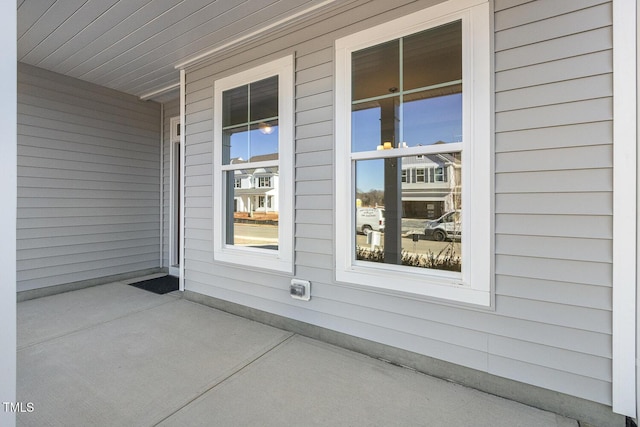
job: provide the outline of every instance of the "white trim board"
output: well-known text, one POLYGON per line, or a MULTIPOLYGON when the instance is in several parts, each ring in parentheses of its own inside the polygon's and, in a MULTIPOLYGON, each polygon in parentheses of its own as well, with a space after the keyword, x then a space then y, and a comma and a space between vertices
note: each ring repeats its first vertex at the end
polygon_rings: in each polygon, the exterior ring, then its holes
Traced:
POLYGON ((180 227, 182 227, 179 244, 180 245, 179 268, 179 291, 185 291, 184 272, 184 265, 185 229, 184 225, 185 213, 185 184, 185 158, 186 146, 185 148, 186 130, 185 120, 186 112, 186 78, 185 69, 180 69, 180 122, 181 126, 180 137, 180 149, 181 167, 179 172, 182 189, 181 193, 180 213, 179 211, 180 221, 180 227))
MULTIPOLYGON (((16 402, 16 233, 17 187, 17 106, 16 29, 16 7, 14 2, 3 2, 0 6, 0 38, 6 41, 13 40, 13 43, 7 43, 0 53, 0 74, 3 78, 0 84, 0 90, 3 95, 0 104, 0 122, 6 134, 3 143, 2 155, 0 159, 0 179, 4 201, 2 210, 0 210, 0 237, 2 241, 0 248, 0 257, 3 267, 0 283, 0 321, 2 325, 2 333, 0 333, 0 402, 16 402)), ((2 409, 0 413, 0 425, 11 427, 16 425, 16 413, 2 409)))
POLYGON ((314 12, 317 13, 326 6, 336 2, 336 0, 324 0, 294 14, 283 18, 247 34, 241 36, 219 46, 183 61, 175 66, 176 69, 183 69, 207 60, 217 53, 240 45, 245 42, 249 42, 258 38, 268 32, 272 32, 276 30, 292 24, 305 18, 312 17, 314 12))
POLYGON ((637 254, 636 241, 637 219, 637 152, 636 41, 636 5, 634 1, 614 0, 613 5, 613 186, 613 329, 612 368, 612 406, 614 412, 631 417, 636 417, 636 282, 637 254))

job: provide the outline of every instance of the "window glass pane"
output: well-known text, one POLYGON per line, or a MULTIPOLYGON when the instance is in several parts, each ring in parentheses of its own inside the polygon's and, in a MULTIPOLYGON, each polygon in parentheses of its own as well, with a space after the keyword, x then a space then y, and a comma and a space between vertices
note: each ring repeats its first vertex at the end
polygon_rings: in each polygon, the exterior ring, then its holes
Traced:
POLYGON ((234 128, 223 130, 222 134, 223 146, 222 154, 223 160, 223 164, 232 164, 246 162, 250 159, 249 131, 247 126, 240 126, 234 128))
POLYGON ((461 84, 449 88, 415 93, 404 96, 402 128, 403 126, 403 140, 409 147, 462 141, 462 103, 461 84))
POLYGON ((273 160, 278 160, 278 143, 279 139, 278 124, 278 120, 270 120, 272 121, 261 122, 250 126, 249 139, 249 149, 248 158, 251 162, 273 160))
POLYGON ((400 96, 382 99, 353 105, 351 121, 352 129, 352 152, 368 151, 372 151, 388 142, 394 147, 399 139, 399 116, 400 96))
POLYGON ((461 153, 449 153, 390 159, 362 160, 356 162, 356 216, 355 220, 356 240, 355 256, 357 260, 461 272, 461 246, 462 242, 461 215, 461 153), (403 182, 402 177, 405 170, 428 170, 429 168, 440 171, 448 179, 436 182, 403 182))
POLYGON ((248 86, 246 85, 231 89, 223 92, 223 99, 222 103, 223 115, 222 126, 225 127, 248 122, 248 86))
POLYGON ((399 68, 399 41, 396 40, 352 53, 352 101, 371 98, 383 95, 387 95, 398 92, 400 88, 399 68))
POLYGON ((410 90, 462 79, 462 38, 461 21, 452 23, 424 31, 403 39, 403 76, 404 90, 410 90))
POLYGON ((250 84, 250 121, 262 120, 279 116, 278 115, 278 76, 275 76, 262 80, 250 84))
POLYGON ((251 247, 274 250, 278 250, 278 225, 279 221, 277 184, 278 180, 278 167, 271 168, 241 169, 227 172, 227 201, 226 206, 227 225, 226 245, 251 247))
POLYGON ((352 133, 351 146, 352 152, 375 150, 380 143, 381 139, 380 126, 380 108, 378 102, 370 102, 370 103, 354 105, 351 118, 352 133))

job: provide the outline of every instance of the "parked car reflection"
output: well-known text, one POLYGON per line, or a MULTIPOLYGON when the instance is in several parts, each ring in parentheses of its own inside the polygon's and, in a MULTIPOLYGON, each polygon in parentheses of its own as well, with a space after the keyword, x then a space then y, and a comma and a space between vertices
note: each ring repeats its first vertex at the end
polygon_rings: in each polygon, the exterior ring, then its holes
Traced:
POLYGON ((457 239, 461 239, 461 213, 460 209, 455 211, 451 211, 446 213, 439 218, 432 220, 426 222, 424 232, 425 238, 440 241, 457 239))

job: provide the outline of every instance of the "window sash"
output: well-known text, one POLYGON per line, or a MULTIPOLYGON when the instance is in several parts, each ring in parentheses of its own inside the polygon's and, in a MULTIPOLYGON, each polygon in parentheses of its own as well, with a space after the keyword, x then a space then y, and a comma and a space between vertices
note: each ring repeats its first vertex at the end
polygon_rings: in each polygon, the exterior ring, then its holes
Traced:
POLYGON ((336 280, 376 292, 427 298, 439 301, 470 304, 486 307, 492 306, 491 279, 493 252, 491 208, 493 201, 491 190, 491 86, 491 36, 490 6, 488 0, 461 0, 454 2, 445 2, 336 40, 336 93, 335 113, 336 145, 336 181, 342 183, 336 187, 336 217, 335 222, 336 280), (432 146, 399 148, 390 150, 351 152, 351 53, 451 22, 457 20, 462 20, 463 60, 463 80, 468 83, 462 95, 463 114, 462 141, 432 146), (343 218, 355 216, 353 183, 355 179, 354 161, 364 159, 374 159, 450 152, 461 151, 463 167, 460 178, 465 192, 463 203, 465 210, 462 226, 468 236, 464 250, 466 254, 473 253, 474 257, 462 255, 465 262, 461 277, 447 277, 447 273, 436 270, 410 271, 400 266, 355 261, 353 251, 355 236, 354 224, 343 218), (469 226, 472 218, 474 227, 469 226))
MULTIPOLYGON (((289 273, 293 271, 293 150, 294 134, 293 130, 294 110, 293 106, 294 94, 293 78, 294 74, 294 57, 290 55, 214 81, 214 109, 213 192, 213 259, 217 262, 227 262, 233 264, 238 268, 259 268, 289 273), (223 92, 269 78, 278 76, 278 158, 273 160, 231 164, 224 164, 223 141, 223 92), (278 195, 276 208, 279 212, 278 237, 277 249, 268 249, 226 244, 226 234, 229 211, 228 204, 233 202, 228 199, 230 183, 228 176, 229 172, 271 167, 278 167, 280 178, 277 183, 278 195)), ((259 124, 262 120, 256 120, 259 124)))

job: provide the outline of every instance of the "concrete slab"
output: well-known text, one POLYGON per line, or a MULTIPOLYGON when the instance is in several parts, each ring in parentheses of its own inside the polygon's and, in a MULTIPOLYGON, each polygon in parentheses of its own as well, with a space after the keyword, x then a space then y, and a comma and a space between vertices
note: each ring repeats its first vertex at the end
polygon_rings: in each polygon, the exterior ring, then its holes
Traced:
POLYGON ((285 425, 378 426, 521 426, 542 427, 546 426, 577 427, 576 421, 434 378, 336 347, 303 337, 294 336, 161 423, 162 427, 177 426, 281 426, 285 425))
POLYGON ((19 303, 19 336, 17 401, 33 404, 34 411, 17 414, 18 426, 133 426, 250 425, 271 426, 294 425, 449 426, 454 425, 543 427, 548 426, 577 427, 576 421, 434 378, 350 351, 255 322, 182 299, 177 295, 159 295, 128 286, 120 282, 19 303))
POLYGON ((120 282, 97 286, 22 302, 17 304, 18 349, 53 338, 77 331, 138 311, 146 309, 175 300, 175 298, 156 294, 126 285, 120 282))
MULTIPOLYGON (((18 414, 18 425, 23 426, 150 426, 169 416, 289 337, 290 333, 177 298, 153 294, 130 287, 113 286, 126 297, 138 298, 141 308, 158 300, 139 297, 137 291, 162 299, 163 303, 123 315, 116 307, 123 297, 111 295, 112 289, 103 289, 114 300, 102 299, 101 303, 109 305, 113 311, 113 319, 23 347, 18 352, 18 402, 33 402, 34 412, 18 414)), ((35 300, 29 310, 40 311, 40 318, 30 320, 32 324, 45 325, 52 318, 63 318, 62 306, 75 311, 77 296, 65 293, 68 303, 54 302, 60 308, 50 316, 45 310, 52 302, 35 300)), ((89 314, 90 310, 84 306, 78 311, 89 314)), ((80 313, 68 315, 75 320, 80 313)), ((57 335, 52 331, 48 336, 57 335)))

